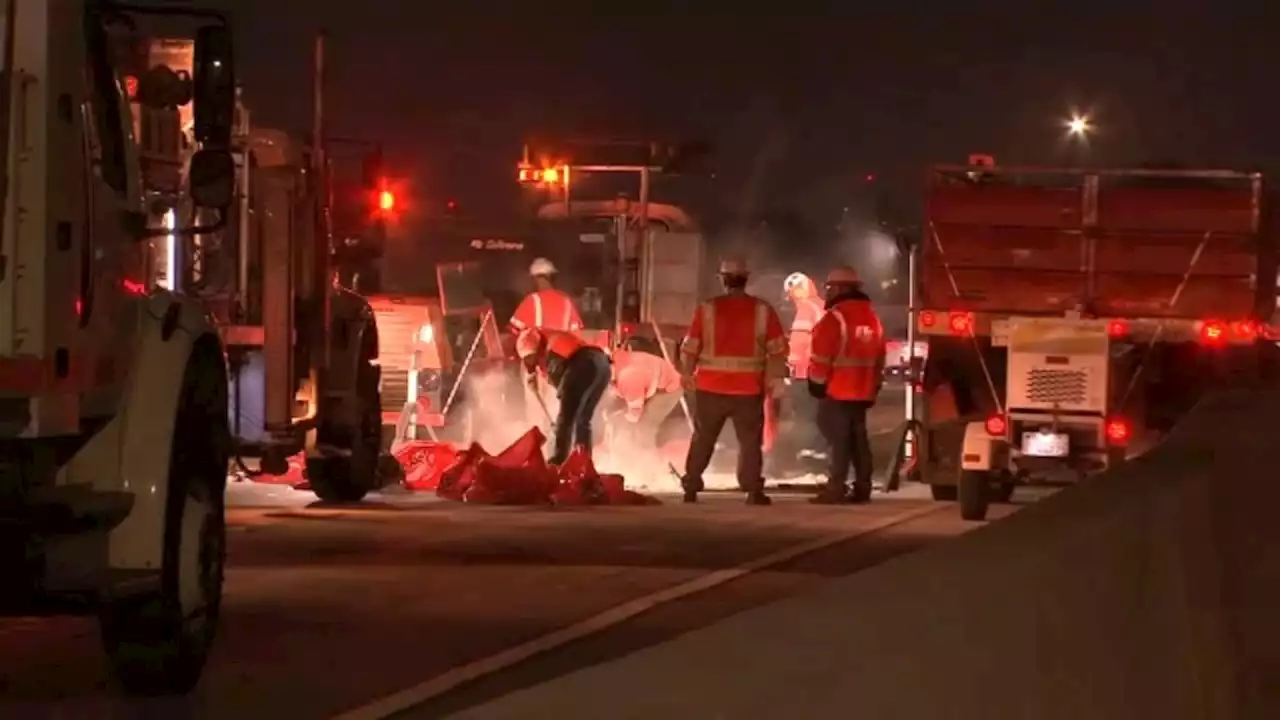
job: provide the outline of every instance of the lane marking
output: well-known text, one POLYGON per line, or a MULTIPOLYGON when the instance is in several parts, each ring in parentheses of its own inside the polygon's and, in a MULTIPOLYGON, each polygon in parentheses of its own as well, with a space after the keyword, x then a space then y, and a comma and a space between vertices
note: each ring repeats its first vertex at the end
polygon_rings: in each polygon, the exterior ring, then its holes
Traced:
POLYGON ((944 511, 949 505, 931 503, 925 506, 886 517, 851 532, 836 533, 780 550, 731 568, 714 571, 677 585, 627 601, 586 619, 497 653, 453 668, 427 680, 332 717, 331 720, 383 720, 435 699, 463 685, 510 668, 529 659, 614 627, 657 607, 725 584, 750 574, 861 536, 868 535, 923 516, 944 511))

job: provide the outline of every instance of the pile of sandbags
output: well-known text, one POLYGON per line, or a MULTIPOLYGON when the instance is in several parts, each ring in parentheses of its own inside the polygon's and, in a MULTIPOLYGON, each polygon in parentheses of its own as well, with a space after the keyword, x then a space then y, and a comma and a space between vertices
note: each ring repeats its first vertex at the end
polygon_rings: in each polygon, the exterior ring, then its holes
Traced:
POLYGON ((500 453, 494 456, 475 443, 462 452, 450 444, 428 441, 414 441, 397 448, 394 454, 404 469, 404 483, 407 488, 418 491, 434 491, 442 498, 471 503, 517 505, 552 504, 561 505, 597 505, 608 504, 641 505, 658 503, 654 499, 626 489, 621 475, 598 473, 586 452, 575 450, 563 465, 554 466, 547 463, 541 449, 547 439, 539 429, 534 428, 500 453))

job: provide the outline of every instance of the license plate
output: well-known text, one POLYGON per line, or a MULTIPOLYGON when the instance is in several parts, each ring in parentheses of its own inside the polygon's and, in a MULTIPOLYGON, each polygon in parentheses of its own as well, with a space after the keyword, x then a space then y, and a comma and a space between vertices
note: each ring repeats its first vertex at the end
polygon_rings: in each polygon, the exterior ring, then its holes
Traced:
POLYGON ((1041 432, 1025 432, 1022 437, 1022 454, 1032 457, 1056 458, 1067 457, 1069 448, 1069 439, 1067 434, 1063 433, 1041 432))

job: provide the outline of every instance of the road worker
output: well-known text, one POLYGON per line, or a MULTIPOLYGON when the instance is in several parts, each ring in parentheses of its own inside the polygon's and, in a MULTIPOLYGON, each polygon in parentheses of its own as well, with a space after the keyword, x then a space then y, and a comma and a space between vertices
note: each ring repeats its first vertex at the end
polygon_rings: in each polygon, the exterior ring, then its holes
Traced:
POLYGON ((609 356, 603 349, 585 342, 578 336, 567 331, 530 328, 520 334, 515 347, 526 372, 527 382, 533 394, 538 395, 539 372, 544 373, 550 385, 554 388, 559 401, 553 428, 553 452, 548 462, 555 465, 564 464, 574 446, 582 446, 589 454, 592 448, 592 423, 596 410, 611 379, 609 356))
POLYGON ((621 416, 631 424, 628 433, 637 450, 658 453, 657 436, 662 424, 680 401, 683 391, 680 374, 672 364, 663 357, 639 350, 618 350, 613 355, 613 390, 626 406, 621 416))
MULTIPOLYGON (((555 287, 556 267, 549 259, 538 257, 530 264, 529 271, 535 289, 524 297, 509 320, 509 329, 515 336, 531 328, 537 328, 576 333, 582 330, 582 322, 579 312, 570 296, 555 287)), ((525 392, 526 417, 531 423, 540 424, 543 419, 537 401, 555 413, 556 402, 551 384, 531 384, 527 373, 524 378, 526 388, 539 386, 541 395, 534 397, 529 390, 525 392)))
POLYGON ((862 503, 871 500, 873 464, 867 428, 867 412, 875 403, 883 384, 885 345, 883 327, 862 287, 857 271, 848 267, 838 267, 830 272, 826 280, 826 312, 814 328, 808 377, 808 387, 813 397, 820 400, 819 425, 830 446, 828 483, 814 502, 829 504, 849 502, 862 503), (852 488, 847 483, 851 464, 855 473, 852 488))
POLYGON ((739 445, 737 479, 750 505, 768 505, 771 501, 764 491, 763 462, 764 406, 767 394, 780 394, 785 372, 786 340, 778 314, 768 302, 745 293, 749 272, 745 262, 726 259, 718 269, 725 293, 698 304, 682 347, 685 382, 695 389, 694 411, 695 425, 682 480, 685 502, 696 502, 698 493, 704 489, 703 475, 711 460, 719 436, 726 422, 732 420, 739 445))

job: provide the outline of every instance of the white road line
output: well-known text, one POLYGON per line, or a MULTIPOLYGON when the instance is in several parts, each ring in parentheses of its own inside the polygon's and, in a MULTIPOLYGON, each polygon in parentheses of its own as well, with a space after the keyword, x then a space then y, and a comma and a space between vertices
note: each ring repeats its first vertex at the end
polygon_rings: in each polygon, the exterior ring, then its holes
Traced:
POLYGON ((619 625, 660 605, 711 589, 747 575, 851 539, 878 531, 937 511, 946 506, 931 504, 881 519, 856 531, 833 534, 772 553, 732 568, 715 571, 677 585, 626 602, 584 620, 492 655, 451 669, 442 674, 335 716, 330 720, 382 720, 434 699, 465 684, 510 668, 526 660, 619 625))

